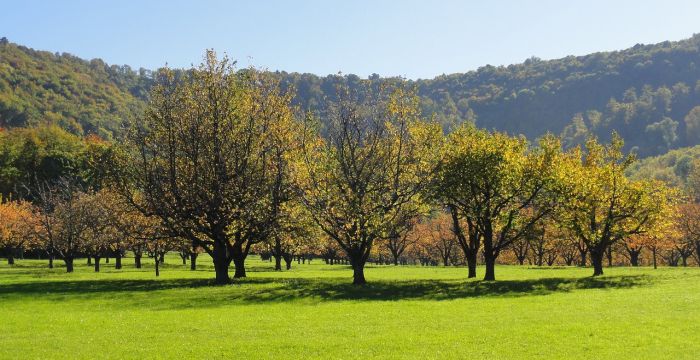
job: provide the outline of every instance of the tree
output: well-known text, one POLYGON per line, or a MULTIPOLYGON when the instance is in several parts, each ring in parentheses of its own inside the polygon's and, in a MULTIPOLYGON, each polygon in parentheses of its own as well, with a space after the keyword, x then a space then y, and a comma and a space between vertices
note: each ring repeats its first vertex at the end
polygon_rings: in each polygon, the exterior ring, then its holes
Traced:
POLYGON ((577 246, 578 244, 578 239, 572 240, 568 233, 564 233, 564 236, 557 241, 557 246, 559 255, 563 261, 566 266, 571 266, 574 262, 577 255, 579 254, 577 246))
POLYGON ((455 258, 458 244, 457 245, 456 237, 453 231, 450 215, 443 213, 439 213, 432 217, 425 217, 417 226, 412 236, 416 238, 416 245, 423 248, 423 253, 428 254, 432 259, 436 256, 442 262, 444 266, 449 266, 451 261, 455 258))
MULTIPOLYGON (((120 243, 124 250, 128 249, 131 250, 134 256, 134 264, 137 269, 142 268, 142 258, 144 253, 151 247, 150 242, 158 241, 162 241, 169 238, 169 233, 162 224, 161 220, 155 216, 147 216, 129 203, 125 201, 120 197, 113 208, 112 218, 113 224, 121 240, 120 243)), ((138 202, 142 200, 140 197, 130 200, 138 202)), ((137 207, 143 207, 142 204, 137 207)))
POLYGON ((700 256, 697 255, 700 250, 700 205, 696 203, 687 203, 678 205, 675 225, 679 235, 674 245, 680 256, 684 266, 688 266, 688 258, 695 254, 696 258, 696 262, 700 265, 700 256))
POLYGON ((413 91, 398 87, 373 89, 371 83, 360 83, 361 90, 339 89, 339 101, 332 106, 328 115, 328 127, 323 130, 324 138, 319 131, 310 131, 304 142, 304 149, 297 171, 302 201, 308 209, 315 223, 348 254, 353 270, 353 284, 360 285, 365 284, 364 267, 376 241, 385 239, 413 201, 419 197, 431 175, 436 153, 436 145, 440 143, 441 131, 439 127, 420 118, 419 100, 413 91))
POLYGON ((67 272, 73 272, 73 265, 75 257, 79 254, 83 247, 84 235, 89 229, 89 202, 83 199, 86 195, 73 179, 63 178, 54 183, 40 185, 37 191, 38 205, 35 211, 38 227, 37 225, 35 235, 39 239, 49 255, 50 265, 51 267, 53 258, 57 254, 65 263, 67 272))
POLYGON ((411 236, 411 232, 414 228, 416 223, 416 219, 418 215, 418 211, 405 211, 401 216, 397 217, 395 224, 391 226, 385 242, 386 248, 389 252, 395 266, 399 265, 399 260, 408 248, 418 240, 411 236))
POLYGON ((276 141, 287 141, 284 137, 292 125, 291 93, 281 91, 278 83, 269 76, 252 69, 237 72, 225 56, 220 62, 213 51, 208 51, 203 64, 176 79, 172 70, 165 69, 158 77, 159 83, 154 87, 148 107, 140 122, 133 124, 130 138, 137 150, 129 178, 120 182, 122 191, 129 198, 138 189, 145 205, 140 209, 147 215, 157 216, 172 236, 187 239, 210 255, 213 260, 218 284, 229 283, 228 267, 233 260, 235 267, 235 277, 245 277, 245 258, 253 244, 267 239, 278 214, 279 205, 285 200, 275 188, 279 186, 276 141))
POLYGON ((318 229, 308 213, 307 209, 298 201, 298 197, 293 200, 286 202, 280 209, 280 215, 275 225, 275 229, 265 245, 269 251, 270 255, 275 258, 275 271, 282 271, 282 261, 284 260, 287 270, 291 269, 292 259, 296 256, 304 255, 313 252, 314 243, 320 235, 318 229))
POLYGON ((550 233, 551 227, 548 228, 544 222, 543 222, 537 226, 533 226, 525 237, 530 244, 532 257, 531 264, 538 266, 543 266, 548 257, 549 257, 556 253, 555 243, 552 240, 550 233))
POLYGON ((630 236, 625 238, 624 238, 622 242, 627 253, 630 263, 630 265, 635 267, 639 266, 639 261, 640 255, 646 243, 640 237, 636 236, 630 236))
POLYGON ((519 265, 524 265, 524 262, 527 258, 530 248, 530 242, 527 238, 523 237, 512 243, 511 249, 519 265))
POLYGON ((2 201, 0 204, 0 246, 4 251, 9 265, 14 265, 17 252, 29 247, 33 246, 32 236, 35 224, 35 220, 33 216, 33 209, 30 203, 23 201, 2 201))
POLYGON ((443 161, 437 173, 435 186, 438 200, 455 209, 473 230, 480 235, 484 245, 483 253, 486 267, 484 280, 495 280, 495 263, 501 252, 526 234, 552 212, 556 203, 555 176, 561 149, 559 142, 552 137, 545 137, 537 148, 529 149, 525 138, 514 138, 498 132, 490 133, 466 124, 451 133, 443 157, 443 161))
POLYGON ((115 269, 121 269, 122 265, 121 261, 125 247, 124 234, 121 230, 122 222, 126 220, 122 218, 127 210, 123 208, 126 204, 109 188, 105 188, 98 191, 89 191, 82 195, 79 201, 86 203, 84 207, 87 211, 85 220, 88 225, 86 231, 82 233, 82 249, 88 256, 94 259, 94 268, 96 272, 100 272, 100 261, 102 257, 107 257, 111 254, 115 254, 115 269))
POLYGON ((449 204, 447 205, 452 221, 452 230, 455 235, 457 242, 463 253, 467 263, 468 271, 468 278, 472 278, 476 277, 476 273, 477 259, 481 244, 481 234, 478 230, 473 218, 469 215, 459 211, 455 204, 449 204), (466 236, 464 230, 466 227, 466 236))
POLYGON ((686 127, 686 136, 688 143, 692 144, 696 144, 700 139, 700 106, 695 106, 697 107, 692 108, 685 117, 684 120, 686 127))
POLYGON ((561 179, 566 185, 566 200, 562 202, 562 210, 559 215, 561 221, 588 249, 594 269, 594 276, 603 275, 603 257, 607 249, 615 243, 631 236, 643 234, 653 230, 667 214, 673 193, 661 183, 649 181, 633 181, 626 178, 624 171, 635 159, 631 156, 627 156, 622 153, 623 140, 614 133, 610 145, 600 145, 595 138, 588 138, 585 153, 579 147, 570 156, 561 179))

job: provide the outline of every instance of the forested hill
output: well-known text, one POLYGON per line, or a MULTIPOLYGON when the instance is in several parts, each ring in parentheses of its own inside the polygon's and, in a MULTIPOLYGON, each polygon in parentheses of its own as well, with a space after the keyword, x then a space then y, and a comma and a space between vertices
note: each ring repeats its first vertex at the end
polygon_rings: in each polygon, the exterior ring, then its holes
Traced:
MULTIPOLYGON (((531 58, 520 64, 503 67, 485 66, 469 73, 445 75, 429 80, 415 80, 423 100, 424 112, 435 115, 444 123, 466 119, 475 120, 479 127, 506 131, 512 134, 523 134, 532 139, 548 132, 563 135, 568 146, 580 142, 591 132, 604 140, 608 139, 612 130, 617 130, 627 142, 628 149, 635 147, 640 156, 655 155, 677 147, 700 143, 700 108, 688 117, 692 109, 700 104, 700 34, 686 40, 649 45, 637 45, 624 51, 606 52, 547 61, 531 58)), ((312 107, 323 103, 322 99, 333 91, 333 83, 339 80, 338 76, 317 77, 312 75, 284 74, 296 84, 301 104, 312 107)), ((360 79, 349 74, 344 80, 353 83, 360 79)))
POLYGON ((141 111, 150 83, 150 72, 143 70, 136 72, 125 66, 110 66, 98 59, 88 61, 65 53, 61 54, 35 50, 11 43, 4 38, 0 40, 0 127, 23 127, 47 123, 56 124, 69 131, 80 135, 92 133, 108 138, 118 131, 124 119, 141 111))
MULTIPOLYGON (((686 40, 649 45, 637 45, 629 49, 545 61, 533 57, 520 64, 500 67, 486 66, 467 73, 446 75, 427 80, 409 81, 418 87, 426 115, 433 115, 444 124, 468 120, 484 128, 501 130, 513 134, 523 134, 533 139, 547 132, 563 135, 566 145, 580 143, 590 132, 607 141, 612 130, 618 131, 626 141, 628 149, 634 148, 641 157, 664 153, 673 148, 700 144, 700 87, 700 34, 686 40)), ((37 51, 2 40, 0 44, 0 126, 9 127, 46 122, 57 123, 75 133, 97 133, 105 137, 118 130, 122 118, 140 112, 152 83, 151 72, 143 69, 136 71, 126 66, 110 66, 99 60, 86 61, 67 54, 60 55, 37 51)), ((293 84, 297 92, 296 103, 305 109, 323 110, 327 100, 334 98, 336 86, 341 81, 351 86, 363 80, 354 75, 332 75, 321 77, 310 74, 278 72, 285 84, 293 84)), ((382 81, 380 77, 372 75, 371 80, 382 81)))

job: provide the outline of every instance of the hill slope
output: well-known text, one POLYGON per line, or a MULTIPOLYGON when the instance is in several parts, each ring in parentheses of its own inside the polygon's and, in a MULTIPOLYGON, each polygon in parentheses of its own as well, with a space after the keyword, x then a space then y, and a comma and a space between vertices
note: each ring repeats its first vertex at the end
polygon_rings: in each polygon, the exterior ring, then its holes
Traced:
MULTIPOLYGON (((606 141, 614 129, 625 138, 628 150, 635 150, 642 157, 666 153, 669 149, 700 144, 700 34, 686 40, 649 45, 637 45, 629 49, 545 61, 533 57, 521 64, 500 67, 488 66, 466 73, 439 76, 433 79, 409 81, 419 89, 425 114, 433 116, 445 125, 466 120, 475 122, 480 127, 505 131, 514 134, 523 134, 532 139, 549 132, 562 135, 569 146, 582 142, 588 134, 594 134, 606 141)), ((151 72, 143 69, 135 71, 127 66, 110 66, 98 59, 88 61, 66 54, 58 55, 31 49, 10 43, 5 39, 0 42, 0 127, 24 126, 42 122, 56 123, 75 133, 97 133, 106 137, 117 131, 123 118, 137 114, 142 108, 152 82, 151 72)), ((354 75, 332 75, 321 77, 310 74, 277 72, 284 84, 295 87, 297 91, 296 103, 303 108, 323 112, 328 100, 334 98, 337 83, 344 83, 350 86, 364 80, 354 75)), ((370 76, 371 81, 384 81, 378 76, 370 76)))
POLYGON ((140 75, 126 67, 109 66, 99 59, 87 61, 68 54, 53 54, 49 52, 33 50, 25 47, 10 43, 4 38, 0 42, 0 127, 15 127, 35 125, 41 123, 54 123, 76 134, 94 133, 109 138, 113 132, 118 131, 123 119, 140 111, 144 104, 142 94, 138 85, 144 83, 147 78, 145 73, 140 75))
MULTIPOLYGON (((636 148, 640 156, 655 155, 676 147, 700 144, 700 109, 689 120, 690 127, 686 125, 686 118, 692 109, 700 104, 700 34, 686 40, 649 45, 638 45, 623 51, 605 52, 545 61, 533 57, 521 64, 504 67, 485 66, 477 70, 462 74, 443 75, 433 79, 415 81, 423 100, 424 111, 428 114, 435 114, 444 124, 471 118, 480 127, 500 130, 535 138, 549 132, 563 135, 567 144, 572 145, 582 142, 588 134, 594 134, 606 141, 613 130, 618 131, 627 141, 628 149, 636 148)), ((334 82, 343 81, 351 84, 360 80, 355 75, 318 77, 306 74, 283 74, 299 91, 299 103, 306 108, 324 104, 323 99, 332 95, 334 82)))
POLYGON ((663 181, 673 186, 683 186, 687 183, 688 176, 700 160, 700 145, 691 147, 675 149, 661 155, 645 158, 633 163, 627 171, 627 176, 635 180, 644 179, 653 179, 663 181))

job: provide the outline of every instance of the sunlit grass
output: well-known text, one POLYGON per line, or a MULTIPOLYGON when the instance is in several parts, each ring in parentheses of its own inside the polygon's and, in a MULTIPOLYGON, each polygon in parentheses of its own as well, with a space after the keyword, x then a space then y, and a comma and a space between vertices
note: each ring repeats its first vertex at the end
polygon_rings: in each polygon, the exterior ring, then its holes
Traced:
POLYGON ((571 268, 536 268, 505 266, 497 267, 497 282, 467 281, 465 268, 372 266, 365 271, 369 284, 361 289, 350 285, 352 273, 347 266, 329 266, 316 259, 311 265, 294 264, 291 271, 273 272, 271 263, 250 259, 248 278, 227 286, 212 286, 213 270, 208 260, 200 259, 199 271, 190 271, 171 255, 159 278, 154 277, 152 263, 147 262, 144 269, 136 270, 127 258, 123 270, 113 270, 113 264, 103 264, 102 272, 96 274, 80 260, 75 273, 67 275, 61 267, 50 270, 43 261, 20 260, 15 267, 0 266, 0 358, 376 358, 636 358, 698 358, 700 354, 700 268, 608 268, 605 277, 591 279, 591 269, 571 268))

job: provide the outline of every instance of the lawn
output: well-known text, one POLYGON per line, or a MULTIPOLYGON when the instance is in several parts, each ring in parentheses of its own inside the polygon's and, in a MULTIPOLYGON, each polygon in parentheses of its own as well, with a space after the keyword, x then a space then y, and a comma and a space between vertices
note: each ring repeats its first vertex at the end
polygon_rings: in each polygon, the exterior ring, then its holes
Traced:
POLYGON ((95 273, 80 260, 74 274, 66 274, 61 267, 51 270, 41 261, 19 260, 16 266, 0 265, 0 358, 264 358, 287 359, 313 358, 336 359, 397 358, 467 358, 668 359, 700 359, 700 268, 610 268, 602 278, 590 278, 591 268, 537 268, 506 266, 497 267, 497 282, 466 281, 466 268, 372 266, 365 271, 369 284, 361 288, 350 286, 352 273, 347 266, 329 266, 316 259, 311 265, 294 265, 292 271, 274 272, 270 263, 250 258, 248 278, 228 286, 212 286, 213 267, 202 257, 199 271, 189 271, 176 256, 170 256, 159 278, 154 277, 152 262, 140 270, 133 269, 131 259, 125 259, 125 269, 116 271, 112 264, 103 264, 101 273, 95 273))

